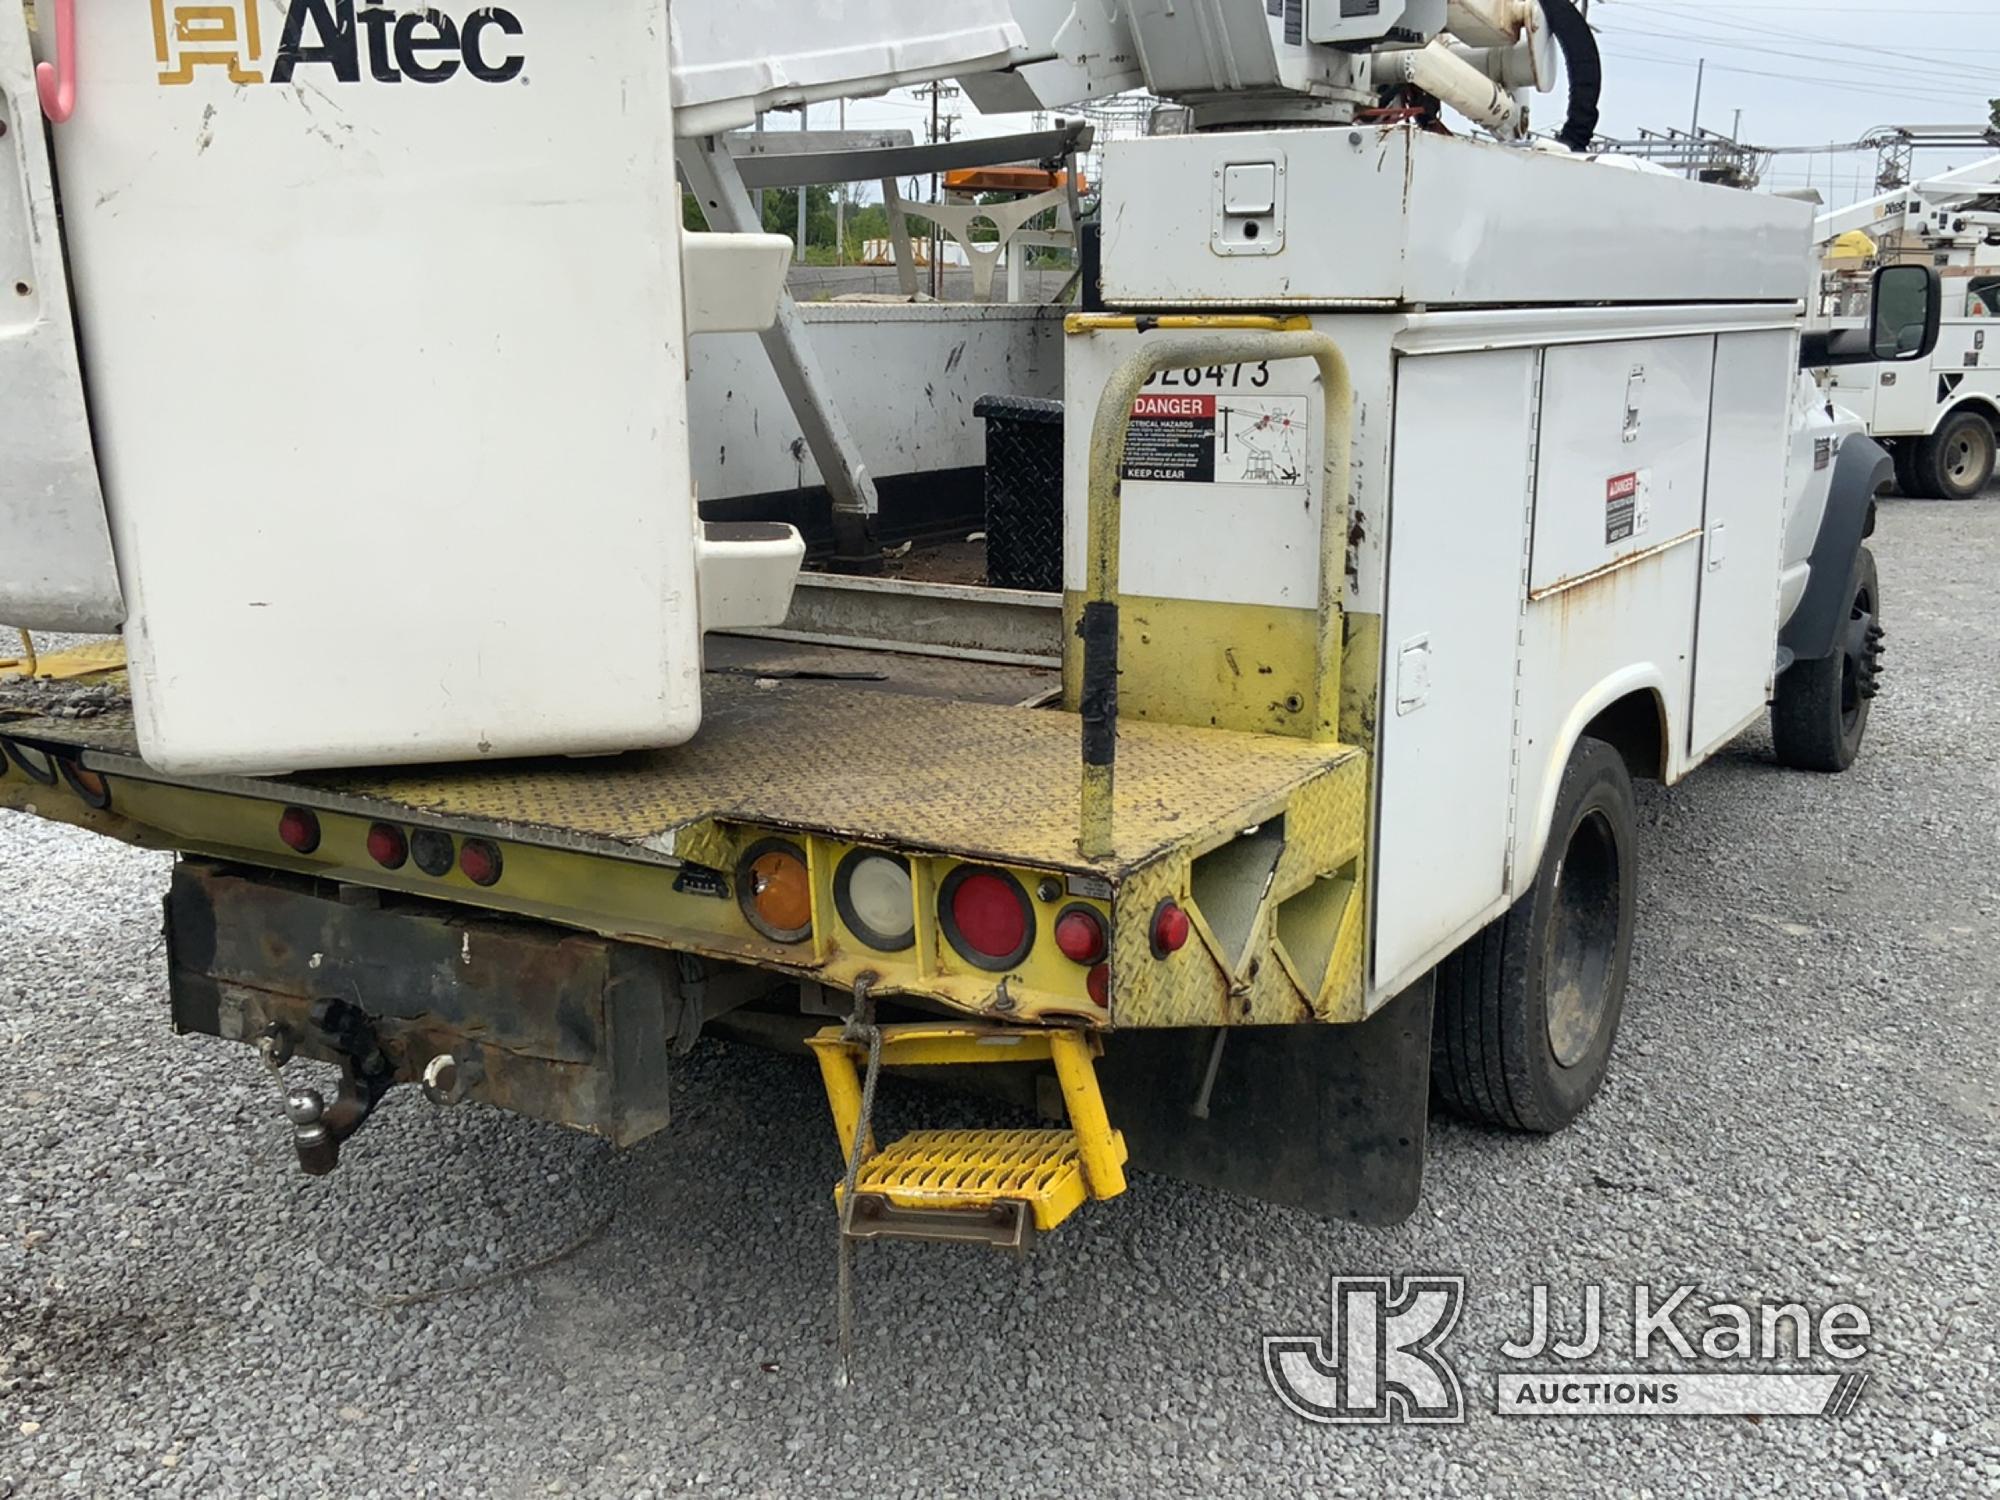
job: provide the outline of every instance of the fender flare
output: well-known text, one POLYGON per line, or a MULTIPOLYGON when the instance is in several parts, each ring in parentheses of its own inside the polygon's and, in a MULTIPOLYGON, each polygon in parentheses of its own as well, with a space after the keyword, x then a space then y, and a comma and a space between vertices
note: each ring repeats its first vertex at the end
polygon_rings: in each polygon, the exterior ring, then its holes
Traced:
POLYGON ((1665 784, 1671 785, 1687 773, 1683 756, 1676 751, 1684 739, 1686 724, 1674 725, 1664 673, 1652 662, 1638 662, 1610 674, 1577 699, 1558 730, 1551 736, 1548 769, 1533 812, 1533 822, 1517 826, 1507 885, 1507 899, 1513 902, 1533 886, 1545 851, 1565 770, 1578 744, 1594 721, 1616 702, 1642 693, 1650 696, 1659 715, 1664 738, 1662 760, 1665 784))
POLYGON ((1851 601, 1847 595, 1855 559, 1864 540, 1874 532, 1874 496, 1893 478, 1894 466, 1887 452, 1874 440, 1857 434, 1848 438, 1839 451, 1826 508, 1810 557, 1810 574, 1806 591, 1778 638, 1780 650, 1796 662, 1824 659, 1834 651, 1851 601))
POLYGON ((1984 417, 1996 430, 1996 435, 2000 435, 2000 399, 1983 391, 1957 393, 1950 405, 1941 406, 1926 436, 1935 437, 1949 420, 1961 411, 1974 410, 1984 417))

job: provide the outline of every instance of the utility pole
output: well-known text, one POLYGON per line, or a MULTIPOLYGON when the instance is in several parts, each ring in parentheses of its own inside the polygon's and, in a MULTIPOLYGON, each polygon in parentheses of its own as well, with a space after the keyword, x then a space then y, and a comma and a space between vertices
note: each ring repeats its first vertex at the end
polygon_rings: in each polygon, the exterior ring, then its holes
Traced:
POLYGON ((1744 111, 1740 108, 1735 111, 1734 122, 1732 128, 1732 141, 1741 144, 1741 125, 1744 111))
POLYGON ((1690 179, 1697 178, 1699 171, 1698 163, 1695 159, 1695 144, 1698 139, 1703 87, 1705 76, 1705 57, 1699 61, 1695 91, 1692 121, 1689 134, 1690 138, 1690 163, 1688 174, 1690 179))
MULTIPOLYGON (((942 231, 933 219, 930 233, 931 293, 934 301, 941 300, 942 278, 941 258, 942 254, 942 231)), ((940 121, 941 81, 935 81, 930 85, 931 103, 929 144, 936 145, 940 137, 940 121)), ((941 201, 939 174, 934 170, 931 175, 930 200, 934 206, 941 201)))
MULTIPOLYGON (((836 221, 836 265, 845 265, 845 239, 848 184, 842 182, 839 186, 835 207, 836 221)), ((843 134, 846 128, 845 98, 839 100, 838 113, 838 125, 843 134)))

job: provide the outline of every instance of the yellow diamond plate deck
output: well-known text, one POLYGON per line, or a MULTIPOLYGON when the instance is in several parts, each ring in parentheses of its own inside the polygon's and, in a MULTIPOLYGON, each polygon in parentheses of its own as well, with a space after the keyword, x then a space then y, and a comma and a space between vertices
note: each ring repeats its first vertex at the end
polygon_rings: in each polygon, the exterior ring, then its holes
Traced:
MULTIPOLYGON (((921 697, 812 682, 771 682, 711 674, 704 684, 705 722, 692 743, 676 749, 615 757, 333 773, 230 786, 282 798, 287 783, 311 787, 318 803, 478 826, 533 843, 601 840, 673 855, 682 829, 693 842, 716 822, 802 830, 870 843, 1006 863, 1120 876, 1174 848, 1215 842, 1282 809, 1300 788, 1361 757, 1354 749, 1273 736, 1129 721, 1120 725, 1114 852, 1095 867, 1077 853, 1080 764, 1078 720, 1066 712, 921 697)), ((85 720, 44 718, 32 697, 0 687, 0 732, 130 756, 137 753, 129 715, 116 709, 85 720)))
POLYGON ((1054 1229, 1088 1198, 1076 1137, 1069 1130, 1033 1129, 1029 1130, 931 1130, 912 1132, 862 1163, 856 1192, 881 1195, 900 1208, 918 1210, 959 1210, 983 1208, 1001 1200, 1026 1201, 1032 1208, 1038 1230, 1054 1229))

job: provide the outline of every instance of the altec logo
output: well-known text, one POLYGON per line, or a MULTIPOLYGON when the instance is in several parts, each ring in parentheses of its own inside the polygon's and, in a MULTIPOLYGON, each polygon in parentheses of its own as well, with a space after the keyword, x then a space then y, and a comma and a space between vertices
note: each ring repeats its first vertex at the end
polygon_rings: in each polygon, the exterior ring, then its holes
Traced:
MULTIPOLYGON (((484 83, 508 83, 521 75, 526 61, 517 44, 525 29, 515 13, 495 5, 477 8, 460 21, 432 7, 399 9, 353 0, 290 0, 267 81, 283 85, 313 68, 329 69, 332 81, 437 84, 462 76, 484 83)), ((180 4, 172 0, 150 0, 160 84, 191 85, 202 69, 223 70, 233 84, 246 85, 265 83, 263 30, 256 0, 228 0, 224 3, 180 4)))

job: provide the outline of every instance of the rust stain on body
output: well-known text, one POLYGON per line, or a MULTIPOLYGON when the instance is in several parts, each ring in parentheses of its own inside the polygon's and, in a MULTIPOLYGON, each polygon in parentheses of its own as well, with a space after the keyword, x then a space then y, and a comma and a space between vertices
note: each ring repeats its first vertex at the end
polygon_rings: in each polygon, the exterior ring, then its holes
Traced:
POLYGON ((1644 550, 1621 557, 1589 571, 1558 580, 1544 587, 1530 592, 1530 602, 1535 603, 1590 587, 1650 559, 1658 557, 1700 538, 1703 530, 1697 527, 1671 539, 1644 550))

